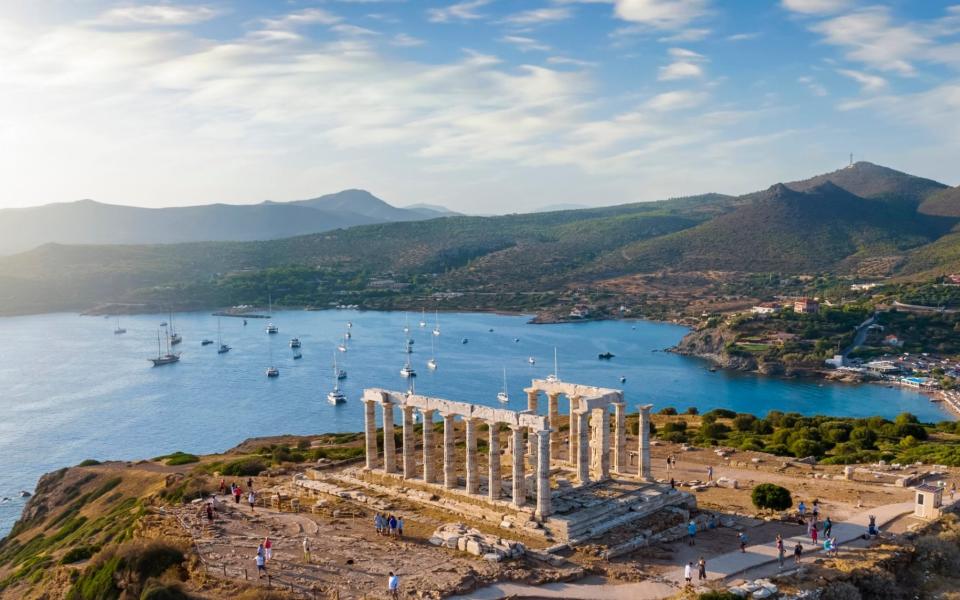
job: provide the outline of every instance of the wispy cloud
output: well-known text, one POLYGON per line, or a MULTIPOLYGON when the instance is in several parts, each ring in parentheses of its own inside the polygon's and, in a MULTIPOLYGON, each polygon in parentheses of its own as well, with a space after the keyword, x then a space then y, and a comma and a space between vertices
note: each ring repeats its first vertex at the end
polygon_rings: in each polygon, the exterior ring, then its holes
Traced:
POLYGON ((427 41, 415 37, 405 33, 397 33, 391 40, 391 44, 400 47, 415 47, 425 45, 427 41))
POLYGON ((616 0, 615 7, 615 12, 617 16, 624 20, 649 26, 654 28, 671 30, 684 28, 694 21, 707 14, 709 5, 708 0, 616 0))
POLYGON ((887 80, 881 77, 850 69, 838 69, 836 72, 853 80, 859 84, 864 92, 874 93, 884 90, 888 84, 887 80))
POLYGON ((751 40, 760 37, 761 34, 758 32, 744 32, 746 33, 741 33, 730 35, 725 38, 728 41, 735 42, 751 40))
POLYGON ((815 96, 824 97, 828 95, 828 92, 826 88, 814 78, 809 76, 800 76, 797 81, 807 87, 815 96))
POLYGON ((706 57, 696 52, 682 48, 672 48, 667 52, 675 60, 666 66, 660 67, 659 72, 658 79, 662 81, 669 81, 690 78, 698 78, 703 76, 704 72, 702 65, 706 61, 706 57))
POLYGON ((674 111, 687 109, 697 107, 706 101, 707 95, 702 92, 698 92, 681 90, 662 93, 655 96, 645 103, 646 107, 656 111, 674 111))
POLYGON ((219 14, 217 10, 206 6, 191 6, 187 5, 179 6, 160 4, 154 5, 144 4, 114 8, 106 11, 97 20, 100 24, 113 25, 129 25, 178 26, 194 24, 210 20, 219 14))
POLYGON ((551 50, 550 46, 542 43, 533 38, 523 36, 511 35, 506 35, 498 39, 500 41, 512 45, 523 51, 541 51, 546 52, 551 50))
POLYGON ((502 19, 503 22, 511 25, 522 26, 529 26, 555 22, 566 20, 573 16, 573 12, 570 7, 562 6, 548 7, 528 10, 508 15, 502 19))
POLYGON ((490 0, 468 0, 463 2, 455 3, 449 5, 441 8, 432 8, 427 11, 428 18, 431 22, 442 23, 460 21, 469 21, 484 18, 485 15, 480 12, 479 9, 489 4, 490 0))
POLYGON ((853 4, 853 0, 782 0, 782 4, 785 9, 794 12, 807 15, 823 15, 836 13, 848 8, 853 4))

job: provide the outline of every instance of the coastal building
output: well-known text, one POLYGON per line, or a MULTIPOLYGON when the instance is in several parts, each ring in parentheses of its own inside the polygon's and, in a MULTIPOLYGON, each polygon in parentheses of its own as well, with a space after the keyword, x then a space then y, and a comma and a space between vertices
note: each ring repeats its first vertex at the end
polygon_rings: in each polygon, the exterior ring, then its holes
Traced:
POLYGON ((867 291, 875 288, 879 286, 879 283, 874 282, 872 283, 866 283, 852 284, 849 288, 853 291, 867 291))
POLYGON ((830 358, 825 360, 825 364, 830 367, 839 369, 845 365, 845 360, 843 354, 838 354, 830 358))
POLYGON ((886 336, 883 340, 883 345, 890 346, 899 348, 903 346, 903 341, 899 339, 896 335, 891 334, 886 336))
POLYGON ((580 304, 571 309, 569 314, 570 318, 574 318, 581 319, 586 318, 591 314, 589 309, 586 305, 580 304))
POLYGON ((751 308, 751 313, 759 315, 764 315, 775 314, 780 311, 781 307, 779 304, 771 302, 767 302, 756 305, 751 308))
POLYGON ((942 500, 943 488, 939 485, 927 484, 923 484, 915 487, 915 501, 914 516, 927 520, 935 520, 941 517, 942 510, 942 500))
POLYGON ((917 389, 934 389, 938 387, 936 380, 928 377, 902 377, 899 381, 900 385, 917 389))
POLYGON ((901 372, 901 367, 893 361, 887 360, 875 360, 867 363, 863 366, 870 371, 882 375, 892 375, 901 372))
POLYGON ((794 301, 794 312, 801 314, 818 314, 820 309, 820 304, 816 299, 803 297, 794 301))

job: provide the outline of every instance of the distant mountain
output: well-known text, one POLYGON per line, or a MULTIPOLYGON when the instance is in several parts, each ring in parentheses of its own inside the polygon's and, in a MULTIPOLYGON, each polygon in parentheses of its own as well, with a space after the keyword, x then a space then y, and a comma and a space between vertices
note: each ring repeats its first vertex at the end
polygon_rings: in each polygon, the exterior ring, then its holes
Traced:
POLYGON ((449 216, 463 216, 463 213, 456 212, 442 206, 424 203, 418 203, 403 207, 405 210, 417 212, 427 218, 433 218, 449 216))
POLYGON ((539 213, 560 211, 573 210, 578 210, 590 208, 589 206, 580 204, 570 203, 559 203, 555 204, 552 204, 539 207, 529 212, 539 213))
POLYGON ((266 202, 254 205, 236 205, 222 204, 154 209, 100 203, 90 200, 53 204, 29 208, 0 210, 0 255, 20 252, 47 243, 76 244, 146 244, 209 241, 246 241, 275 239, 375 223, 420 220, 444 215, 394 207, 363 190, 347 190, 308 200, 288 202, 266 202))
POLYGON ((804 180, 787 183, 786 186, 796 191, 807 191, 820 186, 824 183, 829 182, 853 194, 864 198, 906 203, 917 207, 932 194, 949 187, 936 181, 915 176, 871 163, 861 161, 841 169, 804 180))
POLYGON ((940 216, 955 217, 960 217, 960 186, 957 187, 942 189, 932 194, 919 206, 918 211, 924 214, 940 216))

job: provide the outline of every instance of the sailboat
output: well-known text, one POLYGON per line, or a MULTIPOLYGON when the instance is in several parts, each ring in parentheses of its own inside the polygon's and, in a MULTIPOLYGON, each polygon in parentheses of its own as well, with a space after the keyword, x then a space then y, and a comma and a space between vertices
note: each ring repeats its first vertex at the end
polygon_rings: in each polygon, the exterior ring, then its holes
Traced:
POLYGON ((221 333, 221 327, 220 320, 218 317, 218 335, 217 339, 218 347, 218 354, 224 354, 230 351, 231 349, 230 347, 222 342, 221 333))
POLYGON ((126 329, 121 327, 120 324, 119 317, 117 320, 117 326, 114 332, 115 335, 124 334, 126 333, 126 329))
POLYGON ((153 363, 154 367, 178 362, 180 359, 180 354, 171 352, 170 347, 170 341, 168 336, 167 339, 167 345, 166 352, 164 355, 161 349, 160 332, 158 331, 157 339, 158 343, 158 354, 156 358, 148 359, 153 363))
POLYGON ((421 320, 419 322, 419 327, 423 329, 426 325, 425 314, 425 308, 422 312, 421 320))
POLYGON ((299 338, 295 337, 290 340, 289 344, 290 348, 295 349, 302 347, 301 346, 301 342, 299 338))
POLYGON ((432 370, 436 370, 438 365, 435 359, 435 343, 433 337, 431 337, 431 358, 427 361, 427 365, 428 369, 432 370))
POLYGON ((410 330, 409 327, 409 322, 408 315, 409 314, 405 313, 405 324, 403 330, 405 334, 408 334, 410 330))
POLYGON ((327 395, 328 402, 335 405, 347 402, 346 401, 346 397, 340 389, 339 386, 339 381, 346 377, 346 372, 339 369, 337 365, 336 357, 336 353, 334 353, 333 360, 333 388, 327 395))
POLYGON ((170 345, 173 346, 178 344, 182 342, 182 337, 176 332, 172 315, 172 311, 169 316, 169 331, 168 336, 170 345))
POLYGON ((341 352, 347 352, 348 348, 348 339, 349 339, 348 335, 344 335, 343 341, 342 343, 338 345, 337 349, 341 352))
POLYGON ((502 403, 505 403, 509 402, 509 396, 507 390, 507 386, 506 371, 504 367, 503 372, 503 387, 501 391, 497 395, 497 400, 502 403))
POLYGON ((401 368, 400 372, 401 376, 405 378, 416 377, 416 372, 411 365, 410 360, 410 356, 411 355, 407 354, 407 359, 405 365, 401 368))
MULTIPOLYGON (((278 327, 272 322, 268 322, 268 323, 265 329, 266 333, 271 334, 277 334, 279 331, 278 327)), ((272 318, 272 295, 268 295, 268 318, 272 318)))
POLYGON ((555 346, 554 351, 554 373, 550 374, 546 377, 546 381, 551 382, 560 382, 558 372, 557 350, 555 346))
POLYGON ((268 342, 269 351, 270 365, 266 370, 266 376, 269 378, 274 378, 279 377, 279 369, 273 365, 272 344, 268 342))
POLYGON ((528 357, 528 363, 532 365, 534 365, 536 362, 535 358, 533 356, 529 356, 531 357, 528 357))
POLYGON ((439 337, 440 333, 438 311, 438 309, 435 314, 435 326, 433 330, 433 335, 439 337))

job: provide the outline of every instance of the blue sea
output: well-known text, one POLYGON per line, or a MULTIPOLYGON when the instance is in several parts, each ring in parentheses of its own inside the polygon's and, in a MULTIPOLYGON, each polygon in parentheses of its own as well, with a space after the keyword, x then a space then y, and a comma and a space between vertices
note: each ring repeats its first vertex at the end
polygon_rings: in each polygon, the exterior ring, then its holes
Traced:
POLYGON ((201 453, 226 450, 249 437, 284 434, 306 434, 362 430, 362 413, 359 397, 364 386, 407 390, 408 382, 398 373, 406 360, 404 325, 408 325, 415 351, 411 356, 417 393, 495 405, 505 369, 511 408, 526 408, 524 388, 534 378, 553 373, 553 354, 556 347, 561 379, 624 389, 631 412, 641 403, 705 410, 720 407, 762 415, 772 409, 813 414, 891 417, 908 410, 927 422, 952 418, 917 392, 874 385, 853 386, 710 371, 702 361, 660 351, 677 343, 687 329, 664 323, 616 321, 553 325, 529 325, 528 317, 487 314, 439 314, 440 336, 432 336, 435 316, 426 314, 426 327, 419 327, 420 314, 332 310, 319 312, 285 311, 272 315, 281 333, 266 335, 264 319, 220 318, 223 338, 234 350, 218 356, 215 344, 201 347, 201 338, 217 339, 217 318, 207 313, 174 314, 174 324, 183 337, 181 363, 153 368, 147 358, 156 355, 158 326, 168 315, 140 315, 120 318, 128 333, 114 336, 116 320, 61 313, 0 319, 0 500, 0 536, 8 530, 23 509, 20 489, 32 490, 40 474, 87 459, 143 459, 179 450, 201 453), (337 407, 327 404, 325 396, 332 386, 333 355, 349 377, 341 384, 350 401, 337 407), (288 344, 293 335, 302 339, 302 359, 296 361, 288 344), (434 373, 426 368, 433 340, 438 368, 434 373), (336 352, 350 321, 348 352, 336 352), (264 371, 272 362, 280 369, 280 378, 268 379, 264 371), (611 361, 598 361, 597 354, 608 350, 616 355, 611 361))

